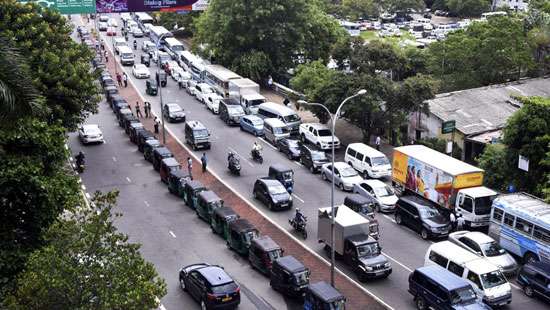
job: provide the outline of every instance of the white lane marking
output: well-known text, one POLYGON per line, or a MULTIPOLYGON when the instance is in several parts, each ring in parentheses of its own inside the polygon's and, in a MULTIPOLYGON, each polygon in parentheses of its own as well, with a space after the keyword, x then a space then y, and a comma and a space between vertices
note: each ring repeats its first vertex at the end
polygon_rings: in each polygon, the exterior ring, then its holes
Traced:
POLYGON ((252 168, 253 167, 255 166, 246 158, 238 153, 237 151, 230 147, 227 148, 233 153, 236 154, 249 164, 252 168))
POLYGON ((86 192, 85 195, 87 199, 90 199, 91 198, 90 194, 86 192))
POLYGON ((261 137, 258 137, 258 139, 262 141, 270 147, 275 150, 279 150, 274 146, 272 145, 261 137))
POLYGON ((69 160, 72 161, 73 161, 73 157, 69 157, 69 160))
MULTIPOLYGON (((330 266, 330 262, 301 241, 267 215, 267 214, 253 204, 249 199, 245 197, 212 170, 209 172, 219 181, 241 199, 244 201, 259 214, 277 228, 289 238, 293 240, 312 255, 316 257, 327 266, 330 266)), ((386 308, 390 310, 394 310, 395 309, 375 294, 342 271, 340 268, 334 268, 338 273, 351 283, 381 304, 386 308)), ((166 130, 178 143, 182 147, 197 161, 201 159, 184 143, 177 136, 168 126, 166 130)), ((145 98, 134 83, 133 79, 128 79, 140 97, 143 102, 145 98)), ((151 111, 153 116, 159 116, 153 111, 151 111)))
POLYGON ((148 207, 151 205, 146 201, 144 201, 144 204, 148 207))
POLYGON ((67 144, 64 145, 64 146, 67 151, 69 148, 67 144))
POLYGON ((293 161, 295 164, 301 167, 303 167, 303 166, 300 162, 296 161, 293 161))
POLYGON ((160 299, 157 298, 159 297, 155 297, 155 300, 159 305, 158 309, 162 310, 166 310, 165 306, 161 303, 160 299))
POLYGON ((292 194, 293 197, 297 199, 301 202, 304 203, 304 200, 300 198, 300 197, 295 194, 292 194))
POLYGON ((399 265, 408 271, 411 272, 414 270, 410 268, 405 265, 397 260, 390 256, 384 252, 382 252, 382 254, 399 265))
POLYGON ((131 183, 131 179, 128 177, 126 177, 126 180, 130 183, 131 183))
POLYGON ((176 235, 171 231, 169 231, 170 235, 174 238, 176 238, 176 235))
POLYGON ((389 216, 385 214, 382 215, 389 220, 394 223, 396 223, 394 219, 389 216))
POLYGON ((86 190, 86 186, 83 184, 81 184, 82 191, 83 189, 85 191, 86 190))
POLYGON ((115 158, 113 155, 112 160, 115 162, 117 162, 116 156, 115 158))

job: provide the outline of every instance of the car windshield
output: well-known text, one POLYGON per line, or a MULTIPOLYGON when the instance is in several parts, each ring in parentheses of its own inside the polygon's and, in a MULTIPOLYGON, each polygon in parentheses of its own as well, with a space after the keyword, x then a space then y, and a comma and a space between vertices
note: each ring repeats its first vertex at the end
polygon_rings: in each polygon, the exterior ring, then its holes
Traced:
POLYGON ((390 186, 386 185, 382 187, 374 187, 373 189, 377 197, 383 197, 392 196, 394 195, 394 191, 393 190, 390 186))
POLYGON ((179 106, 180 105, 175 104, 173 105, 168 105, 168 108, 170 112, 179 112, 184 110, 179 106))
POLYGON ((249 106, 257 106, 265 102, 265 100, 261 99, 255 99, 257 100, 252 100, 248 102, 249 104, 249 106))
POLYGON ((285 187, 281 185, 276 185, 274 186, 270 186, 269 189, 270 194, 274 195, 278 195, 287 193, 287 191, 285 187))
POLYGON ((318 135, 321 136, 330 136, 332 135, 330 130, 326 129, 322 129, 318 130, 318 135))
POLYGON ((244 114, 244 112, 243 108, 239 105, 228 105, 227 107, 229 112, 233 114, 244 114))
POLYGON ((282 173, 282 176, 284 180, 292 180, 293 174, 293 172, 291 171, 287 171, 282 173))
POLYGON ((208 137, 208 131, 205 129, 195 129, 193 132, 194 137, 202 138, 203 137, 208 137))
POLYGON ((238 287, 236 283, 232 282, 228 283, 227 283, 220 285, 211 287, 211 290, 213 294, 225 294, 234 292, 238 287))
POLYGON ((358 257, 369 257, 377 255, 380 253, 378 243, 371 243, 369 244, 365 244, 357 247, 357 251, 358 257))
POLYGON ((296 284, 299 285, 303 285, 308 283, 309 281, 309 272, 306 270, 305 269, 304 271, 294 274, 294 279, 296 284))
POLYGON ((253 238, 254 239, 256 237, 256 233, 253 231, 249 231, 245 233, 243 237, 245 242, 245 243, 250 244, 253 238))
POLYGON ((288 140, 288 144, 290 148, 298 148, 299 146, 299 144, 297 140, 288 140))
POLYGON ((419 209, 420 215, 423 218, 428 219, 433 218, 439 215, 440 213, 435 209, 426 207, 424 208, 419 209))
POLYGON ((268 252, 269 259, 272 261, 273 261, 281 257, 282 256, 282 252, 279 248, 278 250, 276 250, 268 252))
POLYGON ((491 257, 498 256, 502 255, 506 253, 504 249, 503 249, 494 241, 486 243, 480 245, 481 248, 486 257, 491 257))
POLYGON ((357 171, 350 167, 344 167, 346 168, 340 169, 342 178, 343 177, 351 177, 356 176, 358 175, 357 171))
POLYGON ((476 295, 474 291, 471 286, 467 286, 469 287, 465 287, 454 290, 450 292, 451 304, 455 305, 458 304, 463 304, 471 302, 475 300, 476 299, 476 295))
POLYGON ((296 114, 292 114, 284 117, 283 118, 286 123, 296 122, 300 121, 300 117, 296 114))
POLYGON ((251 119, 252 124, 256 127, 259 126, 263 126, 263 120, 259 119, 251 119))
POLYGON ((385 157, 374 157, 373 159, 372 157, 372 162, 373 166, 389 165, 389 160, 385 157))
POLYGON ((319 161, 326 160, 327 158, 325 153, 323 152, 313 151, 315 152, 311 152, 311 154, 312 160, 319 161))
POLYGON ((495 271, 487 273, 481 275, 481 280, 483 288, 486 289, 492 288, 506 283, 507 281, 504 277, 500 271, 496 270, 495 271))
POLYGON ((285 128, 287 127, 273 127, 272 129, 274 134, 283 134, 288 132, 289 131, 285 128))
POLYGON ((480 197, 475 199, 475 214, 478 215, 489 215, 491 211, 491 208, 493 201, 496 197, 497 196, 489 196, 487 197, 480 197))

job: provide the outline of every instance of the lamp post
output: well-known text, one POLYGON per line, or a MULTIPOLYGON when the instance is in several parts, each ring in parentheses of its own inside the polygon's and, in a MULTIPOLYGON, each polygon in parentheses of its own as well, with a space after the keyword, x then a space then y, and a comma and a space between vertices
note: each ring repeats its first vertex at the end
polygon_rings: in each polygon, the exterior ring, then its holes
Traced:
POLYGON ((338 107, 334 115, 331 114, 329 110, 326 106, 319 103, 310 103, 303 100, 299 100, 298 103, 312 106, 316 106, 320 107, 326 111, 330 117, 331 121, 331 136, 332 140, 331 151, 331 170, 332 175, 331 186, 331 253, 331 285, 335 287, 334 281, 335 275, 335 253, 334 249, 335 233, 335 216, 334 193, 335 189, 334 170, 335 148, 334 144, 335 132, 335 127, 336 121, 340 114, 341 109, 346 102, 358 96, 366 94, 368 92, 364 89, 361 89, 355 94, 351 96, 344 99, 338 107))

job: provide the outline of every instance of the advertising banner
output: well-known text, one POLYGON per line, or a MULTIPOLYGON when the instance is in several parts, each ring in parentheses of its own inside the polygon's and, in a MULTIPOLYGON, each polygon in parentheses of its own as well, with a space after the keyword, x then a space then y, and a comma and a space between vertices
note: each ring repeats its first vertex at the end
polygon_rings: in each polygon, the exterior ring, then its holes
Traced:
POLYGON ((35 2, 41 6, 58 10, 62 14, 79 14, 96 13, 96 0, 50 0, 48 1, 44 0, 40 0, 32 1, 34 0, 26 1, 22 1, 18 1, 23 3, 30 2, 35 2))
POLYGON ((208 0, 96 0, 97 13, 108 13, 131 12, 140 12, 163 11, 173 11, 175 12, 180 11, 203 10, 208 6, 208 0))
POLYGON ((453 176, 413 158, 408 158, 404 155, 407 159, 406 164, 405 180, 404 183, 406 188, 417 193, 425 198, 444 206, 448 207, 453 190, 453 176))

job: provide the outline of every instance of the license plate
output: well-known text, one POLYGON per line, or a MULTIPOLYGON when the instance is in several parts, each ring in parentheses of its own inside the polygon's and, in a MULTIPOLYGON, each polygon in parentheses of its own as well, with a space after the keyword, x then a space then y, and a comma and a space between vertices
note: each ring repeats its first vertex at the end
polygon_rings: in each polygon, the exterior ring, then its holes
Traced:
POLYGON ((374 274, 377 276, 382 275, 386 272, 384 271, 379 271, 374 274))
POLYGON ((223 299, 222 297, 222 302, 226 302, 231 300, 233 298, 231 297, 224 297, 223 299))
POLYGON ((279 206, 284 207, 288 206, 288 203, 284 203, 286 204, 282 204, 279 206))

